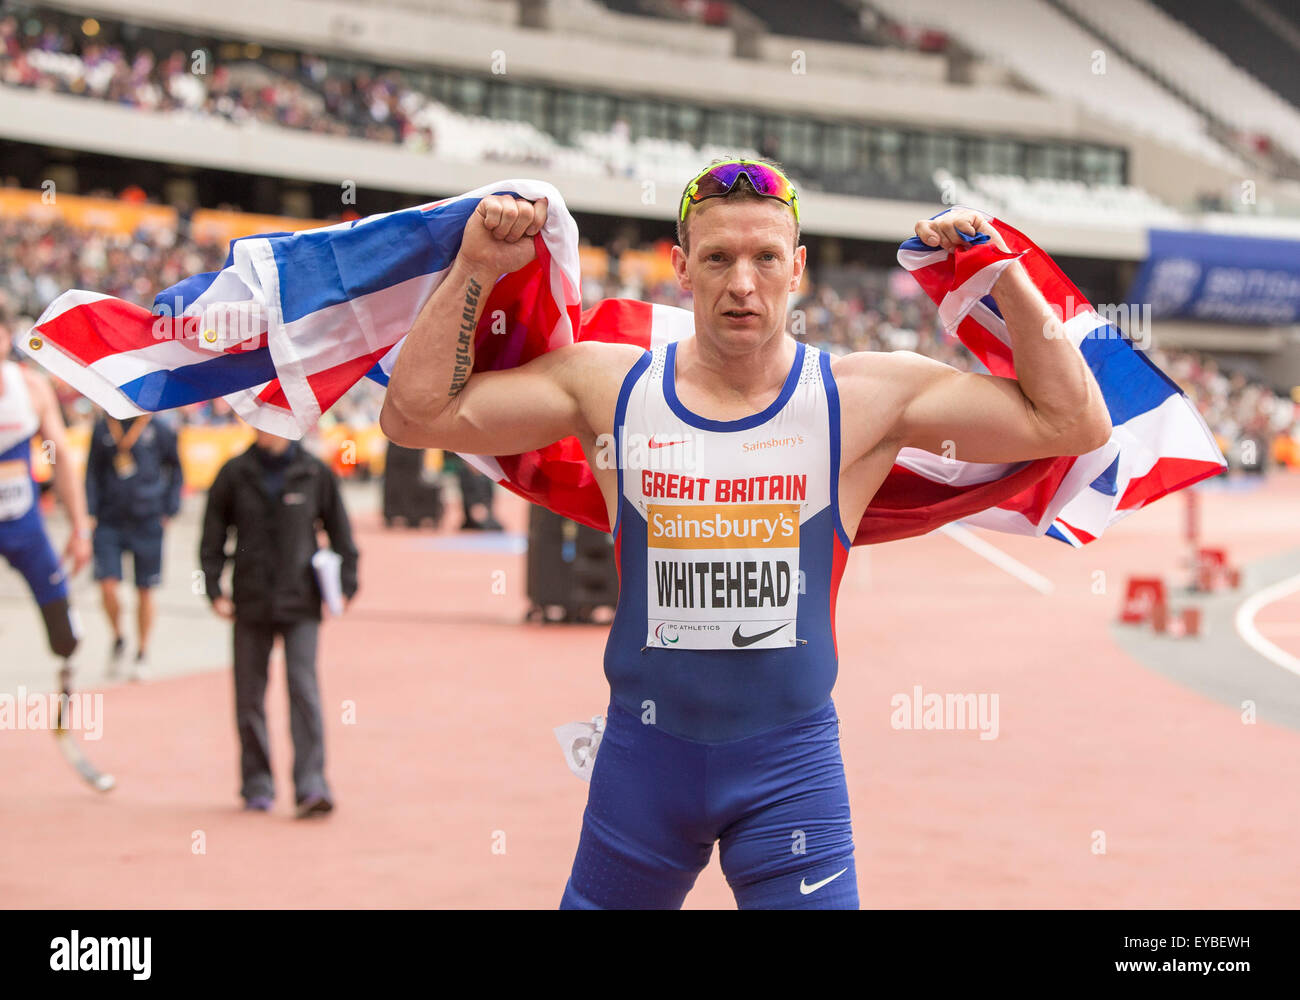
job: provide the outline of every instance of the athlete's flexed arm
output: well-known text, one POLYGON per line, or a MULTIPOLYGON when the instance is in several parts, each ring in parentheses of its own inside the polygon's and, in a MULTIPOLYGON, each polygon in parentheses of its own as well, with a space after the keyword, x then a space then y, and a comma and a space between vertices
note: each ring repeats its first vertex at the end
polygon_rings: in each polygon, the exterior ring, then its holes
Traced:
POLYGON ((467 453, 508 455, 533 450, 574 434, 585 441, 609 428, 596 427, 606 409, 612 418, 612 401, 605 399, 611 379, 620 379, 642 352, 627 345, 584 343, 557 349, 515 369, 472 375, 475 329, 488 295, 499 276, 523 267, 535 258, 534 238, 546 221, 546 200, 533 203, 509 195, 485 197, 467 222, 461 248, 448 275, 426 303, 406 339, 392 372, 380 420, 383 433, 397 444, 413 447, 438 447, 467 453))
MULTIPOLYGON (((1102 394, 1080 351, 1060 331, 1060 322, 1018 261, 1009 265, 991 290, 1012 339, 1017 375, 1016 379, 961 371, 909 351, 846 356, 835 367, 836 378, 845 386, 845 396, 888 416, 875 430, 896 448, 915 447, 966 462, 992 463, 1021 461, 1053 456, 1083 454, 1104 445, 1111 435, 1111 424, 1102 394)), ((917 224, 916 233, 926 244, 952 249, 962 242, 957 233, 987 233, 1001 250, 1007 249, 996 230, 975 211, 957 210, 917 224)), ((857 458, 850 451, 846 428, 846 459, 857 458)), ((869 449, 883 437, 862 442, 869 449)))

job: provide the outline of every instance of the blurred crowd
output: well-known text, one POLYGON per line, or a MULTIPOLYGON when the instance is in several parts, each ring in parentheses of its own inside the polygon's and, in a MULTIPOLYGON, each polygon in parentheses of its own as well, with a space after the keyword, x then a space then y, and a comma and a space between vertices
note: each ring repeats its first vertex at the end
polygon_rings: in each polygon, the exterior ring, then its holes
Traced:
MULTIPOLYGON (((93 229, 75 229, 59 219, 50 221, 0 217, 0 315, 17 316, 19 330, 28 326, 58 294, 73 287, 97 291, 147 307, 152 305, 155 293, 187 276, 220 268, 226 258, 225 248, 215 244, 201 244, 182 237, 175 229, 140 230, 129 236, 93 229)), ((96 414, 90 402, 60 383, 55 383, 68 421, 73 425, 93 423, 96 414)), ((228 406, 220 400, 187 408, 175 414, 175 422, 226 422, 235 419, 228 406)))
POLYGON ((416 124, 411 117, 428 99, 411 89, 396 70, 376 74, 360 71, 350 76, 330 75, 322 58, 306 54, 282 57, 288 72, 277 72, 246 60, 227 65, 208 53, 176 50, 164 55, 142 47, 133 53, 27 14, 22 20, 10 14, 0 18, 0 83, 92 97, 147 110, 182 111, 223 118, 238 123, 257 121, 285 127, 391 143, 402 142, 430 151, 435 141, 430 126, 416 124))
POLYGON ((1183 389, 1195 404, 1230 459, 1234 459, 1231 444, 1249 437, 1271 448, 1276 457, 1283 447, 1287 455, 1294 455, 1300 447, 1300 401, 1277 393, 1240 371, 1226 372, 1217 361, 1198 352, 1154 349, 1150 353, 1151 360, 1183 389), (1288 444, 1278 438, 1289 438, 1292 444, 1288 444))
POLYGON ((156 292, 187 276, 221 267, 227 250, 215 244, 202 245, 180 237, 175 229, 156 230, 142 229, 130 236, 121 236, 100 230, 74 229, 61 220, 41 221, 0 216, 0 286, 14 311, 36 317, 59 293, 70 288, 91 289, 144 305, 150 305, 156 292))
MULTIPOLYGON (((0 311, 18 317, 18 330, 25 329, 60 292, 73 287, 106 293, 148 307, 157 292, 188 275, 221 267, 227 248, 216 244, 196 242, 173 229, 122 235, 73 228, 62 222, 0 217, 0 311)), ((791 298, 790 332, 835 355, 856 351, 914 350, 963 370, 983 370, 978 360, 955 338, 944 332, 933 305, 902 271, 848 266, 806 273, 803 287, 791 298)), ((1280 436, 1292 438, 1300 455, 1300 405, 1240 371, 1225 371, 1214 359, 1193 351, 1152 350, 1150 358, 1186 391, 1224 447, 1249 435, 1269 444, 1280 436)), ((601 267, 585 266, 583 280, 584 308, 603 298, 624 297, 689 308, 691 297, 679 288, 666 265, 658 269, 659 278, 645 278, 646 268, 627 267, 628 247, 617 240, 597 255, 601 267)), ((321 426, 374 427, 383 401, 383 388, 365 379, 326 414, 321 426)), ((208 424, 234 422, 234 415, 222 400, 184 407, 165 419, 175 423, 208 424)), ((63 387, 62 396, 70 423, 89 422, 95 417, 90 402, 63 387)), ((667 242, 636 249, 641 261, 667 251, 667 242)))

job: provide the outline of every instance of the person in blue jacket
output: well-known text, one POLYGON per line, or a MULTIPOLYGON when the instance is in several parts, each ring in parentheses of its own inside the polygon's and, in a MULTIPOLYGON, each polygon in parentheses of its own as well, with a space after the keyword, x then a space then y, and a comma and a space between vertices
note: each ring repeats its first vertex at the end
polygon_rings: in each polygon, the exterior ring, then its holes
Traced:
POLYGON ((155 615, 153 591, 162 581, 163 534, 167 523, 179 511, 182 479, 176 432, 147 414, 120 420, 102 414, 93 428, 87 461, 86 490, 88 512, 94 523, 92 544, 95 579, 99 582, 104 610, 114 634, 108 669, 110 678, 120 675, 126 658, 126 642, 122 624, 122 604, 117 586, 123 578, 123 555, 130 552, 137 597, 137 642, 131 673, 133 681, 148 677, 148 643, 155 615))

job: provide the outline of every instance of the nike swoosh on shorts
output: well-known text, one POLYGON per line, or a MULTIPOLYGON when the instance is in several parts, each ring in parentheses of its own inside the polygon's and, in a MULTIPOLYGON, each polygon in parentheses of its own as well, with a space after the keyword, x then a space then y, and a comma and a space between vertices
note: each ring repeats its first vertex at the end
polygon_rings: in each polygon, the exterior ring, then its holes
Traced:
POLYGON ((847 871, 847 867, 842 869, 838 872, 826 878, 811 885, 806 885, 806 879, 801 879, 800 888, 801 894, 806 895, 810 894, 823 887, 843 874, 847 871))

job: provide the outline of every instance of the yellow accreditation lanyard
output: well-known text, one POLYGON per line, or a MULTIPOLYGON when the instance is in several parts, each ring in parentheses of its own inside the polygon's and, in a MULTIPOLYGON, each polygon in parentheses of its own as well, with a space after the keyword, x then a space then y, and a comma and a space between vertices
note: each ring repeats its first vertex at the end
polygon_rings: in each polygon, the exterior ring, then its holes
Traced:
POLYGON ((113 418, 107 418, 107 423, 115 443, 116 451, 113 461, 114 468, 119 478, 125 479, 135 475, 136 467, 130 451, 138 440, 151 418, 151 414, 146 414, 137 418, 129 431, 124 433, 121 423, 113 418))

